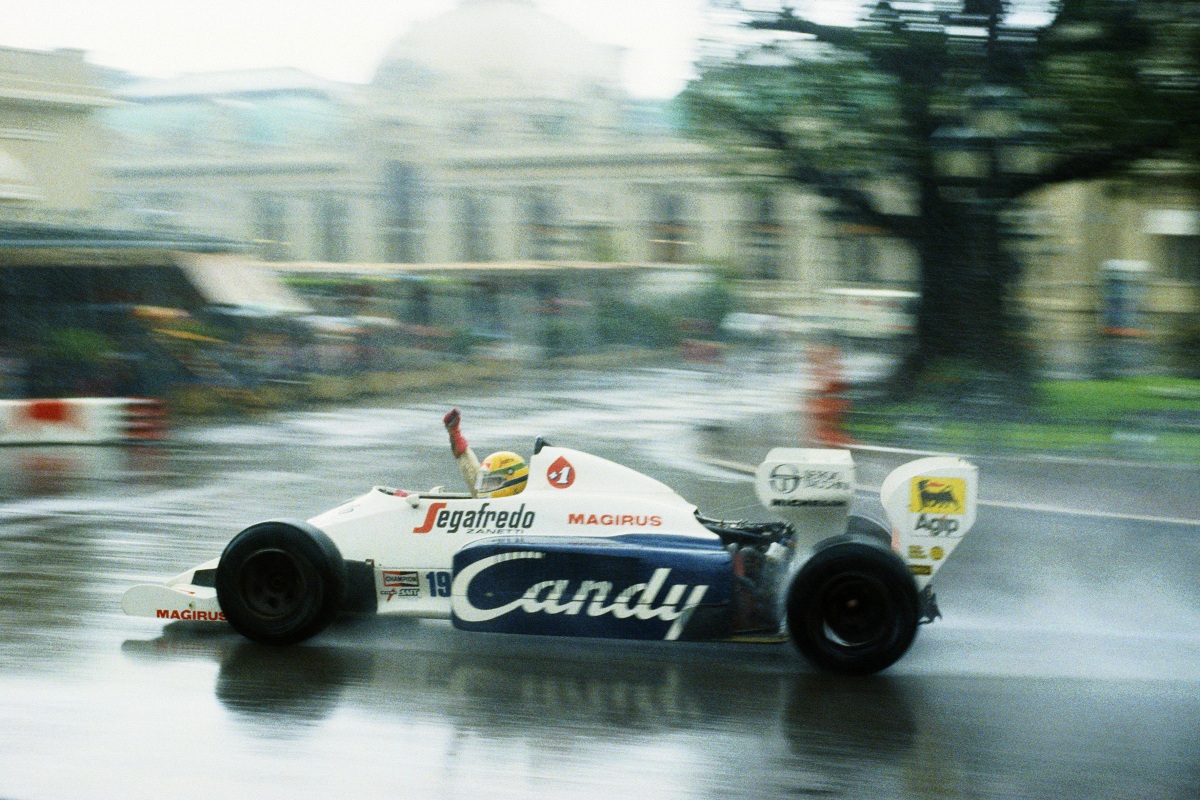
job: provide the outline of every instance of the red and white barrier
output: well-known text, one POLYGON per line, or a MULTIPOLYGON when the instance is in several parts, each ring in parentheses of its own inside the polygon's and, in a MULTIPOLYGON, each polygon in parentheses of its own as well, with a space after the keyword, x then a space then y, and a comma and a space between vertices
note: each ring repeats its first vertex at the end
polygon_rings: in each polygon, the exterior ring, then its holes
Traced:
POLYGON ((0 445, 35 444, 94 444, 156 441, 166 437, 166 410, 161 401, 141 398, 69 398, 58 399, 0 400, 0 445))

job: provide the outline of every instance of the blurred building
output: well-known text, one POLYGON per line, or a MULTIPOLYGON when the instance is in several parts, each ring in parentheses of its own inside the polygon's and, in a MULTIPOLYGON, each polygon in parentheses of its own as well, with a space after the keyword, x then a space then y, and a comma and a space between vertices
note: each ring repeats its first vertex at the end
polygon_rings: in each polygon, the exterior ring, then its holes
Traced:
MULTIPOLYGON (((758 310, 811 309, 821 290, 833 286, 908 289, 915 285, 916 260, 903 244, 879 230, 831 217, 821 199, 727 162, 721 153, 685 138, 671 102, 631 99, 621 87, 619 49, 594 42, 537 9, 531 0, 461 0, 454 10, 415 25, 391 46, 369 85, 334 84, 293 69, 215 73, 133 82, 116 91, 123 104, 103 111, 113 139, 109 209, 119 215, 248 242, 261 257, 281 265, 343 264, 345 274, 377 272, 355 264, 443 264, 450 280, 470 280, 483 298, 525 283, 532 304, 542 305, 553 263, 714 264, 735 269, 743 297, 758 310), (534 264, 527 270, 490 270, 493 264, 534 264)), ((1113 331, 1141 331, 1105 317, 1121 303, 1135 303, 1147 340, 1170 345, 1193 333, 1199 353, 1200 206, 1186 179, 1157 167, 1139 179, 1060 187, 1046 194, 1027 216, 1029 267, 1024 293, 1036 339, 1053 343, 1052 360, 1085 365, 1113 331)), ((564 280, 596 280, 612 271, 564 273, 564 280)), ((903 214, 907 199, 894 191, 890 210, 903 214)))
POLYGON ((162 225, 153 215, 113 215, 101 158, 108 150, 108 129, 98 115, 123 104, 106 88, 112 75, 87 62, 79 50, 43 52, 0 48, 0 397, 154 391, 204 369, 185 347, 205 337, 176 325, 192 311, 223 304, 245 305, 251 301, 302 310, 309 309, 269 275, 245 263, 239 242, 162 225), (163 324, 163 313, 176 322, 163 324))
POLYGON ((761 177, 739 176, 718 152, 683 138, 671 102, 634 100, 621 88, 619 48, 592 42, 567 25, 539 12, 530 0, 463 0, 455 10, 415 25, 388 50, 369 86, 331 84, 292 69, 221 73, 135 83, 119 91, 129 104, 106 114, 119 139, 113 171, 120 207, 161 216, 184 225, 254 242, 268 260, 415 263, 507 262, 520 260, 652 263, 717 263, 739 268, 747 278, 788 281, 807 288, 843 277, 829 272, 847 260, 846 277, 901 282, 911 277, 911 263, 880 252, 882 237, 845 232, 852 245, 838 240, 838 228, 819 217, 817 200, 761 177))
POLYGON ((0 48, 0 221, 79 221, 87 219, 99 204, 100 158, 106 129, 96 112, 116 105, 118 101, 104 88, 96 67, 86 62, 83 51, 65 50, 45 52, 0 48))
POLYGON ((1116 349, 1132 352, 1136 369, 1169 369, 1200 375, 1200 201, 1193 169, 1178 163, 1148 162, 1129 178, 1060 185, 1045 191, 1031 205, 1026 252, 1028 259, 1022 294, 1038 341, 1044 342, 1053 362, 1092 370, 1116 349))

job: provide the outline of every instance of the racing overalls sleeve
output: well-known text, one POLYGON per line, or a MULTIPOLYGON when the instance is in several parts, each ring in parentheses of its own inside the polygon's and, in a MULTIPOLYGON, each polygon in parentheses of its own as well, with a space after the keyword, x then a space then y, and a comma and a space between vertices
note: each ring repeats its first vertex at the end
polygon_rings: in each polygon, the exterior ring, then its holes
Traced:
POLYGON ((449 435, 452 453, 459 467, 471 495, 476 497, 476 480, 479 468, 479 460, 459 430, 461 416, 458 409, 454 408, 444 416, 443 421, 449 435))

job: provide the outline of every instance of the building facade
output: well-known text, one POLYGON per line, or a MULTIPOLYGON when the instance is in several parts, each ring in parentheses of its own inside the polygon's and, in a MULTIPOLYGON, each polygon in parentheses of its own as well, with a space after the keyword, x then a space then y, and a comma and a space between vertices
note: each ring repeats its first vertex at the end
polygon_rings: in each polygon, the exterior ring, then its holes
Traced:
MULTIPOLYGON (((539 12, 531 0, 462 0, 454 10, 415 25, 388 50, 368 85, 335 84, 289 69, 207 74, 132 83, 117 91, 125 104, 104 112, 112 134, 110 211, 251 243, 264 260, 279 262, 433 264, 586 262, 720 265, 740 275, 743 297, 762 310, 811 310, 820 290, 832 286, 912 288, 917 264, 909 249, 880 231, 837 221, 818 197, 768 178, 747 175, 718 152, 683 137, 670 103, 635 100, 620 87, 620 53, 539 12)), ((1167 348, 1195 325, 1200 279, 1200 203, 1189 179, 1158 164, 1139 179, 1065 186, 1047 192, 1032 207, 1023 295, 1035 340, 1052 343, 1050 361, 1085 365, 1113 329, 1113 296, 1134 297, 1150 341, 1167 348)))
POLYGON ((97 111, 115 106, 118 101, 104 88, 98 68, 86 62, 83 51, 67 50, 44 52, 0 48, 0 222, 37 220, 62 221, 86 221, 100 203, 101 161, 105 131, 97 111))
POLYGON ((119 90, 127 105, 106 115, 118 141, 113 157, 114 205, 129 212, 254 242, 267 260, 414 263, 508 262, 517 260, 719 264, 735 267, 749 278, 816 285, 847 276, 902 282, 911 278, 911 264, 876 254, 876 239, 849 247, 819 214, 820 201, 771 181, 737 176, 719 153, 681 136, 668 103, 632 99, 622 89, 618 48, 591 42, 572 28, 539 12, 530 0, 464 0, 449 13, 414 25, 385 55, 370 85, 334 85, 292 69, 213 74, 135 83, 119 90))
POLYGON ((1200 374, 1200 202, 1193 173, 1180 164, 1145 163, 1137 174, 1125 179, 1068 184, 1048 189, 1031 206, 1033 234, 1025 247, 1027 265, 1020 296, 1038 341, 1043 342, 1051 361, 1095 372, 1115 347, 1134 352, 1143 369, 1200 374))

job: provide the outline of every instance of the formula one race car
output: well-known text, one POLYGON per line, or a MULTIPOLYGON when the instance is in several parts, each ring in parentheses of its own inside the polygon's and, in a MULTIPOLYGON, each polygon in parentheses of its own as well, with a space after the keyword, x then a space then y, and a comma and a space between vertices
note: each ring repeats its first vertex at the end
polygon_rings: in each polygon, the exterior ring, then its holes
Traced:
POLYGON ((161 584, 137 585, 126 591, 121 604, 127 613, 167 620, 226 621, 250 639, 273 644, 296 643, 318 634, 342 611, 447 619, 457 628, 472 631, 628 639, 697 640, 791 640, 802 654, 825 670, 863 675, 889 667, 907 651, 919 625, 939 616, 929 581, 975 522, 977 476, 975 466, 953 457, 924 458, 905 464, 889 474, 880 491, 891 527, 848 513, 855 480, 851 454, 844 450, 776 448, 757 469, 754 488, 763 505, 782 519, 757 523, 719 521, 699 515, 697 508, 658 480, 588 453, 549 445, 538 439, 524 491, 508 497, 479 497, 437 489, 419 492, 380 487, 307 521, 268 521, 251 526, 233 538, 219 557, 161 584))

